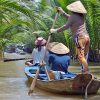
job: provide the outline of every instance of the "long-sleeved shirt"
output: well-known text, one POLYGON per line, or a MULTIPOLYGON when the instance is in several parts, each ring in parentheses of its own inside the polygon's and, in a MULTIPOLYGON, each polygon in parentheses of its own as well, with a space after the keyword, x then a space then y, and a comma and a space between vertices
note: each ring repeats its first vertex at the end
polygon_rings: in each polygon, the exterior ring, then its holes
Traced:
MULTIPOLYGON (((46 50, 45 46, 42 46, 40 51, 38 51, 38 48, 34 48, 32 53, 33 65, 34 65, 38 67, 38 66, 34 64, 39 64, 41 61, 42 60, 45 62, 43 63, 47 63, 47 57, 46 59, 47 56, 45 54, 45 48, 46 50), (45 57, 44 58, 44 56, 45 56, 45 57)), ((44 73, 45 69, 44 71, 44 67, 41 67, 40 70, 41 72, 39 73, 44 73)), ((46 69, 48 70, 52 69, 47 65, 46 64, 46 69)))
POLYGON ((51 69, 55 71, 62 71, 67 73, 68 72, 68 68, 70 64, 70 56, 66 55, 58 55, 50 53, 49 54, 49 64, 51 65, 51 69))
POLYGON ((34 48, 32 52, 32 54, 33 64, 37 63, 41 63, 40 62, 44 57, 45 49, 44 45, 43 48, 42 46, 40 51, 38 51, 38 48, 34 48))

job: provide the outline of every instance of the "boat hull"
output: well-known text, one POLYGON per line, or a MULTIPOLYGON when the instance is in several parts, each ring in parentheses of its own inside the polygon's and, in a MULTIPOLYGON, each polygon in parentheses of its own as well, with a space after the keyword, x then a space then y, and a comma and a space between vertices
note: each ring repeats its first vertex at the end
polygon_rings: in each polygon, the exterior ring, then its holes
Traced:
MULTIPOLYGON (((67 94, 84 94, 85 92, 86 87, 88 84, 90 80, 91 82, 91 76, 88 76, 88 74, 85 78, 80 74, 77 78, 77 75, 75 78, 69 79, 52 80, 48 81, 49 80, 45 80, 37 79, 36 87, 37 87, 43 90, 54 93, 67 94), (80 76, 82 77, 84 78, 80 78, 80 76)), ((100 81, 96 79, 92 79, 92 81, 87 90, 87 93, 90 94, 96 94, 98 91, 100 87, 100 81)), ((32 75, 30 75, 26 73, 25 73, 29 81, 32 82, 33 78, 32 75)))

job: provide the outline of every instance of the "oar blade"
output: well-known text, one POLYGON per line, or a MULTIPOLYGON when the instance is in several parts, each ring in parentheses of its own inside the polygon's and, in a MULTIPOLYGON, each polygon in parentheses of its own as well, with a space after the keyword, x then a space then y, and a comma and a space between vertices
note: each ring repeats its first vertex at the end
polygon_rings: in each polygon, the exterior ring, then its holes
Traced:
POLYGON ((40 69, 38 66, 38 68, 35 75, 30 87, 28 94, 29 96, 33 93, 36 83, 39 73, 40 69))

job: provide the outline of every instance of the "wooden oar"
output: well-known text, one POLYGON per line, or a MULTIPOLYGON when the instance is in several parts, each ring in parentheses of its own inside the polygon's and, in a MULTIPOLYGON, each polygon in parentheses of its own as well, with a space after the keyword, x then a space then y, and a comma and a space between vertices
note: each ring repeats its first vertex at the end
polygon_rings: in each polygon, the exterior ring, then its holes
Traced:
POLYGON ((35 76, 31 84, 28 94, 30 96, 33 92, 36 82, 38 76, 39 74, 40 68, 39 66, 36 72, 35 76))
MULTIPOLYGON (((32 82, 29 90, 28 95, 31 95, 34 90, 37 78, 39 73, 40 68, 39 66, 36 72, 35 76, 32 82)), ((44 55, 41 61, 43 62, 44 60, 44 58, 46 54, 47 47, 50 41, 51 35, 51 33, 49 33, 49 35, 46 46, 44 55)), ((53 24, 51 28, 54 28, 55 23, 57 19, 58 13, 56 13, 55 18, 53 24)), ((43 66, 45 70, 46 74, 48 78, 48 80, 50 80, 46 67, 47 66, 43 66)))
MULTIPOLYGON (((51 37, 51 33, 49 31, 49 35, 46 46, 44 57, 45 57, 48 45, 50 41, 51 37)), ((56 13, 53 24, 51 28, 54 28, 54 26, 58 16, 58 13, 56 13)), ((50 79, 48 72, 46 68, 46 66, 44 66, 44 69, 48 78, 49 81, 50 79)), ((43 57, 42 62, 44 59, 43 57)))

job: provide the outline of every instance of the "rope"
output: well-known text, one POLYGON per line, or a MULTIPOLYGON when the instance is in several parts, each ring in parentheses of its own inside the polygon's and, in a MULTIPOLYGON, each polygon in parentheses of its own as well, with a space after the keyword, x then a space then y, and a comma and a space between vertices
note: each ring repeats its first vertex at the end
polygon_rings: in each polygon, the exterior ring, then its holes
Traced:
POLYGON ((87 100, 87 92, 88 88, 92 82, 94 80, 91 79, 87 85, 85 91, 85 100, 87 100))
MULTIPOLYGON (((87 100, 87 90, 90 85, 91 84, 93 80, 91 79, 87 85, 85 91, 85 100, 87 100)), ((99 78, 98 80, 100 80, 99 78)))

